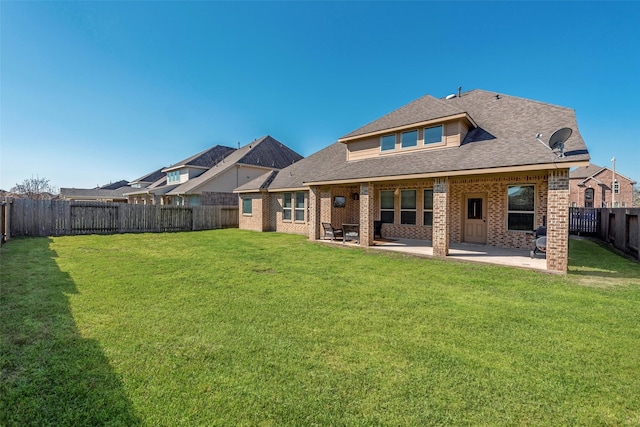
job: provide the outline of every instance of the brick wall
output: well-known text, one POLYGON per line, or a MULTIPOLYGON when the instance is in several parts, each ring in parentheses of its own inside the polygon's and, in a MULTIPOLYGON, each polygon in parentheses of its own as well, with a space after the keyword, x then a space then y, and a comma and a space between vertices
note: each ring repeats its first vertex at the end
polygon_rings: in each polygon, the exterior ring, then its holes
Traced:
POLYGON ((548 177, 546 171, 534 174, 509 174, 451 178, 451 196, 450 200, 451 214, 451 241, 458 243, 465 241, 463 232, 465 208, 465 193, 484 193, 487 198, 487 244, 498 247, 532 249, 531 235, 521 231, 507 231, 508 185, 533 184, 536 192, 535 209, 535 228, 541 226, 547 210, 547 185, 548 177))
POLYGON ((436 178, 434 182, 433 193, 433 235, 432 239, 433 255, 442 257, 447 256, 449 252, 450 230, 450 219, 451 217, 449 205, 450 193, 450 184, 448 178, 436 178))
POLYGON ((568 263, 569 216, 568 210, 569 204, 569 169, 561 169, 549 171, 548 193, 548 203, 547 210, 548 214, 547 227, 547 245, 546 249, 547 269, 553 271, 566 272, 568 263))
MULTIPOLYGON (((587 180, 575 178, 570 180, 570 206, 585 207, 585 191, 589 188, 594 189, 593 208, 608 207, 612 207, 613 196, 611 187, 613 178, 613 170, 605 169, 594 177, 587 180), (584 185, 579 185, 584 181, 584 185)), ((629 207, 633 206, 633 185, 631 181, 625 177, 616 174, 616 179, 619 184, 619 193, 615 194, 615 200, 617 203, 618 207, 629 207)))
POLYGON ((236 194, 236 203, 239 203, 240 208, 239 211, 239 228, 241 229, 257 231, 268 231, 269 210, 265 209, 268 205, 268 194, 264 193, 244 193, 239 198, 236 194), (252 214, 243 214, 242 209, 242 198, 250 198, 252 201, 252 214))

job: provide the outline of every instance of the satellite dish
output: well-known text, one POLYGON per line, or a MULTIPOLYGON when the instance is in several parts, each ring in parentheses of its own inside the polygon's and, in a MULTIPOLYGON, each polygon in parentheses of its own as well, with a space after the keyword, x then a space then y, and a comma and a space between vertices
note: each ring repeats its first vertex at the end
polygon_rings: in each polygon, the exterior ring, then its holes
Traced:
POLYGON ((548 143, 546 143, 541 140, 542 134, 538 133, 535 138, 544 145, 548 147, 552 151, 559 150, 559 157, 564 157, 564 144, 572 134, 572 129, 564 127, 557 130, 553 133, 549 139, 548 143))

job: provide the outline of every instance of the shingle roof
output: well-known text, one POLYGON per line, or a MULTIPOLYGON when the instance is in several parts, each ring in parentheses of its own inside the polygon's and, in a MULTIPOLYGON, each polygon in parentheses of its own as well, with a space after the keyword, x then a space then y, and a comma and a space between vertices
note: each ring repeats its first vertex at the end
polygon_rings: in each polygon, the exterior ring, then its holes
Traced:
POLYGON ((583 179, 588 178, 597 174, 606 168, 590 163, 588 166, 582 166, 570 172, 570 179, 583 179))
POLYGON ((123 195, 132 189, 130 186, 123 186, 116 189, 102 189, 104 188, 93 189, 60 188, 60 196, 64 198, 76 198, 99 199, 123 199, 127 197, 123 195))
POLYGON ((455 104, 449 103, 445 100, 435 98, 430 95, 426 95, 394 111, 372 122, 353 131, 342 137, 343 139, 365 134, 384 130, 429 120, 441 118, 466 112, 455 104))
POLYGON ((215 146, 203 151, 172 165, 164 169, 164 171, 181 167, 190 166, 209 168, 220 162, 231 153, 235 151, 235 148, 217 145, 215 146))
POLYGON ((263 175, 237 188, 235 192, 250 191, 255 191, 266 188, 273 189, 302 188, 307 187, 304 183, 313 179, 321 170, 332 170, 340 167, 346 163, 346 146, 342 143, 337 142, 279 171, 276 175, 272 177, 268 174, 263 175), (270 178, 271 180, 270 184, 265 181, 270 178))
POLYGON ((213 179, 224 171, 239 164, 280 169, 290 165, 303 157, 275 139, 268 135, 252 142, 240 148, 226 157, 223 162, 218 163, 202 174, 197 177, 190 179, 186 182, 173 190, 170 194, 188 194, 199 187, 213 179))
POLYGON ((109 190, 116 190, 122 187, 128 186, 128 181, 126 180, 121 180, 114 183, 109 184, 99 187, 100 189, 109 190))
POLYGON ((141 177, 129 182, 130 185, 133 184, 137 183, 146 182, 152 183, 163 177, 165 173, 161 171, 166 168, 162 167, 141 177))
MULTIPOLYGON (((590 160, 587 148, 579 132, 575 114, 572 109, 526 99, 480 90, 472 90, 452 99, 438 99, 426 96, 344 136, 343 138, 384 130, 384 126, 393 127, 464 113, 471 117, 478 126, 469 132, 460 146, 431 150, 420 150, 354 161, 346 162, 346 144, 338 142, 280 171, 268 188, 273 191, 286 188, 302 188, 316 182, 342 181, 414 175, 431 173, 436 174, 450 172, 508 167, 544 165, 581 162, 590 160), (569 127, 574 131, 565 144, 565 157, 560 158, 536 140, 536 134, 541 132, 546 139, 560 127, 569 127)), ((255 191, 259 186, 255 181, 252 187, 248 184, 235 191, 255 191)))
POLYGON ((416 151, 344 163, 338 170, 318 173, 309 182, 372 178, 377 177, 432 173, 437 173, 506 167, 569 163, 589 160, 589 155, 585 144, 579 132, 574 110, 567 108, 516 97, 479 90, 464 93, 459 97, 441 101, 451 104, 456 111, 464 111, 478 124, 478 128, 469 132, 460 146, 433 150, 416 151), (569 127, 574 131, 565 144, 565 157, 559 157, 537 141, 535 137, 536 133, 541 133, 547 138, 560 127, 569 127))

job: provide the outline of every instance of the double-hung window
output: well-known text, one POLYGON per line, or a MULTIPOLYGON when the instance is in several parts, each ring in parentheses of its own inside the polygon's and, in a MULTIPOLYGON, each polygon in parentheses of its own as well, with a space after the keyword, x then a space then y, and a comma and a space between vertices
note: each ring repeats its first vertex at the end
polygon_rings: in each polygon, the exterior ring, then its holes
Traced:
POLYGON ((401 224, 412 225, 416 224, 417 203, 416 202, 416 190, 401 190, 401 219, 401 224))
POLYGON ((380 192, 380 218, 383 223, 394 223, 394 190, 384 190, 380 192))
POLYGON ((282 204, 283 208, 283 220, 287 221, 291 221, 292 219, 292 193, 288 192, 284 193, 283 194, 283 200, 282 204))
POLYGON ((180 172, 178 171, 171 171, 167 173, 167 183, 175 183, 180 181, 180 172))
POLYGON ((303 192, 296 192, 295 195, 295 209, 294 211, 295 221, 304 221, 305 217, 304 213, 305 203, 305 193, 303 192))
POLYGON ((418 133, 417 129, 412 131, 402 132, 401 137, 401 147, 404 148, 413 147, 417 146, 418 140, 418 133))
POLYGON ((433 189, 424 189, 423 208, 423 225, 428 226, 433 226, 433 189))
POLYGON ((424 145, 439 143, 441 143, 443 139, 443 125, 436 126, 430 127, 424 129, 424 145))
POLYGON ((381 151, 386 151, 395 149, 396 137, 395 133, 391 135, 386 135, 381 137, 381 151))
POLYGON ((518 185, 514 186, 508 186, 508 214, 507 229, 511 231, 530 231, 534 230, 535 202, 535 189, 533 185, 518 185))
POLYGON ((252 213, 252 198, 248 197, 244 197, 243 199, 242 197, 242 211, 243 215, 251 215, 252 213))

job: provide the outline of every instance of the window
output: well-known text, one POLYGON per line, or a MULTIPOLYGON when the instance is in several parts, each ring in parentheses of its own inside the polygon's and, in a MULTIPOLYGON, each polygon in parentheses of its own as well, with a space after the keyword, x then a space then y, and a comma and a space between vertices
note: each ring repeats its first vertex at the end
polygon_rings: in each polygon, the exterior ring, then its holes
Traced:
POLYGON ((535 202, 535 193, 533 185, 522 185, 518 186, 508 186, 508 230, 513 231, 532 231, 534 228, 535 202))
POLYGON ((381 139, 381 151, 384 151, 396 149, 395 148, 396 137, 394 133, 394 135, 390 135, 382 136, 381 139))
POLYGON ((294 213, 295 217, 295 221, 304 221, 305 217, 304 213, 305 201, 305 193, 303 192, 296 192, 295 195, 295 211, 294 213))
POLYGON ((433 226, 433 190, 431 189, 424 190, 423 207, 423 224, 426 226, 433 226))
POLYGON ((587 188, 585 191, 585 207, 593 207, 594 199, 594 189, 592 188, 587 188))
POLYGON ((290 193, 284 193, 283 196, 283 220, 292 220, 292 193, 288 192, 290 193))
POLYGON ((412 225, 416 225, 416 209, 417 205, 416 200, 416 190, 401 190, 401 224, 412 225))
POLYGON ((430 127, 424 129, 424 144, 426 145, 431 144, 438 143, 442 142, 443 130, 442 124, 438 126, 430 127))
POLYGON ((178 171, 171 171, 167 173, 167 183, 175 183, 180 181, 180 172, 178 171))
POLYGON ((404 148, 417 146, 418 136, 418 131, 416 130, 412 130, 414 131, 403 132, 401 136, 401 147, 404 148))
POLYGON ((613 186, 614 192, 615 194, 619 194, 619 183, 616 179, 616 182, 615 180, 613 186))
POLYGON ((394 191, 390 190, 380 191, 380 208, 381 212, 380 214, 380 218, 383 223, 394 223, 394 191))
POLYGON ((252 199, 248 197, 244 198, 242 198, 242 211, 243 215, 251 215, 252 213, 252 199))

